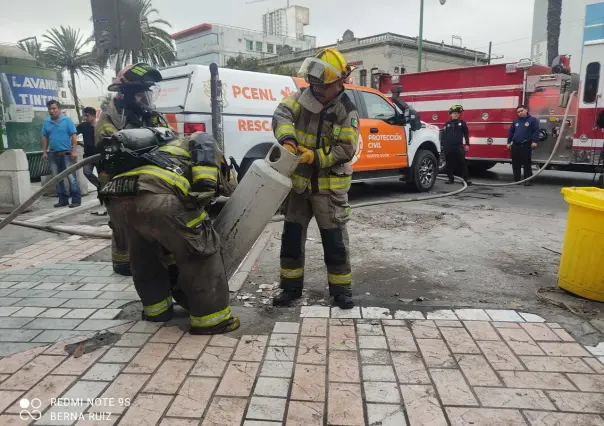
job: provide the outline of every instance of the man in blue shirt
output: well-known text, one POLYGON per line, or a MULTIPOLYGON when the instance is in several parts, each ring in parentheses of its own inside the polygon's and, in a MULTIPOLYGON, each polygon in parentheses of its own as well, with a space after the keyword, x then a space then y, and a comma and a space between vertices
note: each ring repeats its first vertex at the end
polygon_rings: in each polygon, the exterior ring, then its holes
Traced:
MULTIPOLYGON (((43 159, 50 161, 51 172, 53 177, 57 175, 73 164, 77 159, 77 132, 74 124, 70 117, 62 115, 60 103, 55 100, 51 100, 46 104, 50 115, 45 120, 42 127, 42 143, 43 159)), ((77 176, 75 173, 68 176, 71 195, 68 193, 62 179, 57 185, 57 193, 60 201, 54 207, 61 207, 69 205, 69 208, 81 206, 81 194, 77 176), (69 196, 72 202, 69 204, 69 196)))
MULTIPOLYGON (((520 105, 517 109, 518 118, 512 124, 509 130, 507 147, 511 152, 513 173, 515 182, 520 181, 522 168, 524 168, 524 180, 532 176, 531 160, 532 154, 532 149, 536 149, 539 138, 540 127, 538 120, 530 115, 526 105, 520 105)), ((524 186, 529 186, 531 182, 526 182, 524 186)))

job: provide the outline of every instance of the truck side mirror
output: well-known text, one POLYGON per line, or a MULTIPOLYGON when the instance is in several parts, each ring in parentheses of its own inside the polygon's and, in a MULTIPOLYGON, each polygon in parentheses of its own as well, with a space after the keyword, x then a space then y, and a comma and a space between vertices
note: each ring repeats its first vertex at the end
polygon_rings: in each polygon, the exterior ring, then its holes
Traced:
POLYGON ((399 98, 393 98, 393 102, 403 111, 402 124, 410 124, 411 130, 416 131, 420 129, 422 125, 419 113, 399 98))

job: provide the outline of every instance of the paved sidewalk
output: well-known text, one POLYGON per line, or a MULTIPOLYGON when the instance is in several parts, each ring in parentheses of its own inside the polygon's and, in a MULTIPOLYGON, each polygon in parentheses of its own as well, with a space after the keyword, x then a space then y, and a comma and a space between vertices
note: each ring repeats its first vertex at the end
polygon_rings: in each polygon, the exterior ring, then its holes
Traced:
POLYGON ((562 327, 530 313, 507 310, 458 309, 423 312, 359 306, 347 312, 325 306, 302 306, 294 318, 288 309, 282 315, 295 321, 273 323, 271 318, 281 318, 280 311, 270 315, 254 308, 234 308, 245 316, 239 331, 211 338, 186 334, 186 312, 179 311, 178 318, 165 325, 117 319, 123 305, 138 298, 130 278, 114 275, 109 262, 75 262, 107 246, 108 241, 72 237, 68 239, 54 238, 1 259, 0 282, 0 393, 0 426, 15 425, 239 426, 468 425, 604 425, 604 342, 596 347, 581 346, 562 327), (85 354, 65 347, 96 336, 97 348, 85 354))
MULTIPOLYGON (((45 239, 35 244, 30 245, 18 250, 10 255, 5 255, 0 258, 0 281, 9 281, 4 275, 7 269, 15 270, 32 266, 36 266, 43 265, 44 269, 53 268, 53 264, 60 262, 79 261, 111 245, 111 240, 105 239, 88 239, 77 236, 73 236, 66 238, 60 234, 54 237, 45 239)), ((21 273, 15 275, 24 275, 37 274, 35 278, 44 278, 52 273, 44 275, 38 270, 29 269, 21 273)), ((102 264, 99 269, 105 268, 108 264, 102 264)), ((60 275, 56 272, 54 276, 64 276, 69 274, 60 275)), ((83 265, 82 261, 77 264, 83 265)))
POLYGON ((247 426, 376 425, 391 426, 408 425, 604 425, 604 348, 584 348, 555 323, 545 323, 537 316, 509 311, 458 310, 430 313, 425 320, 420 312, 396 315, 410 319, 381 319, 392 315, 386 310, 371 308, 343 312, 335 308, 314 306, 302 308, 300 322, 277 322, 270 335, 245 335, 238 339, 225 335, 210 337, 190 336, 179 328, 141 322, 125 324, 111 330, 122 334, 118 343, 75 358, 64 353, 65 342, 33 349, 0 360, 0 425, 33 424, 32 415, 39 425, 107 425, 218 426, 243 425, 247 426))

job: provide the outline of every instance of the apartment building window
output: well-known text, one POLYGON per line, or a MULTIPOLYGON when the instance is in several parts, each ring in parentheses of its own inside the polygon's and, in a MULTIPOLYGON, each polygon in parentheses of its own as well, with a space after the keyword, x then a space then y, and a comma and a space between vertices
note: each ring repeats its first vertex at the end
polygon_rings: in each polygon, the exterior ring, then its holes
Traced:
POLYGON ((263 50, 263 42, 260 42, 256 41, 256 51, 258 52, 262 52, 263 50))
POLYGON ((250 51, 252 51, 254 48, 254 42, 251 40, 247 40, 247 39, 245 40, 246 44, 246 49, 250 51))
POLYGON ((281 55, 283 50, 283 46, 281 45, 277 45, 276 49, 276 53, 279 55, 281 55))
POLYGON ((274 45, 270 43, 267 43, 267 52, 272 54, 273 52, 274 54, 274 45))

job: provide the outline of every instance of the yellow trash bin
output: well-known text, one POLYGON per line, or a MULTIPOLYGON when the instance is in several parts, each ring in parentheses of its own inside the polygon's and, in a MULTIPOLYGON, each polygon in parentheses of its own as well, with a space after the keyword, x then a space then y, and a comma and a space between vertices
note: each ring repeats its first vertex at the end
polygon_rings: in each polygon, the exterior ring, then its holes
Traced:
POLYGON ((561 190, 569 207, 567 224, 558 277, 558 285, 565 290, 588 299, 597 301, 604 302, 604 189, 592 187, 568 187, 561 190))

